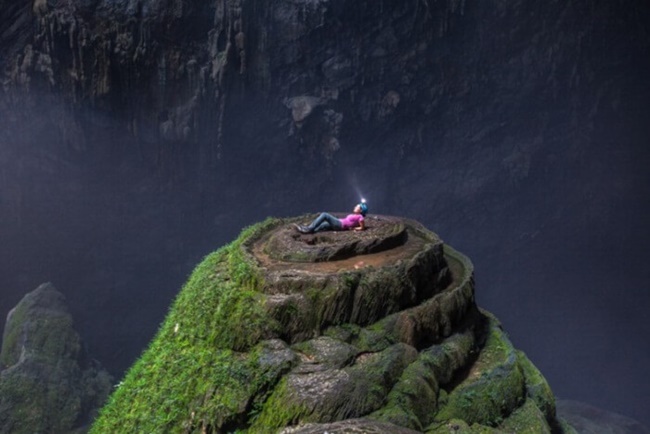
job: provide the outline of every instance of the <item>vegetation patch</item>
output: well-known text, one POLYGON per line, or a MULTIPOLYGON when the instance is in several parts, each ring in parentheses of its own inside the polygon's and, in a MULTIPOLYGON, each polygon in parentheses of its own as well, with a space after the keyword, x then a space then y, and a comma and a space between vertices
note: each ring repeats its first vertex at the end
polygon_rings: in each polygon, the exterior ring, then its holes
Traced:
POLYGON ((439 411, 435 417, 435 421, 443 421, 451 419, 461 419, 470 424, 475 423, 488 426, 498 426, 511 411, 519 406, 525 400, 524 377, 522 371, 517 362, 516 352, 498 324, 493 318, 489 318, 487 338, 478 358, 460 382, 449 391, 446 402, 442 404, 439 411))
POLYGON ((532 363, 522 351, 517 351, 518 362, 521 367, 525 377, 527 397, 531 398, 544 415, 548 423, 552 425, 556 422, 556 413, 555 398, 549 384, 541 373, 532 363))
POLYGON ((471 354, 474 349, 474 338, 472 330, 468 330, 463 333, 455 334, 441 343, 422 351, 416 361, 407 367, 388 396, 388 404, 371 417, 419 430, 430 424, 438 408, 439 384, 449 382, 454 373, 465 367, 471 359, 471 354))
POLYGON ((470 425, 466 421, 459 419, 453 419, 447 421, 434 423, 426 429, 425 433, 428 434, 506 434, 496 429, 475 423, 470 425))
POLYGON ((3 363, 10 365, 0 372, 0 431, 15 434, 30 434, 38 432, 70 432, 82 426, 95 416, 94 412, 104 401, 110 390, 111 376, 97 364, 89 363, 81 356, 81 347, 79 335, 73 328, 73 322, 65 304, 63 295, 47 282, 26 295, 8 317, 3 344, 3 363))
POLYGON ((295 401, 292 397, 291 389, 288 385, 288 381, 285 377, 279 383, 270 397, 265 403, 261 412, 254 420, 250 428, 250 432, 274 432, 282 427, 294 425, 299 421, 309 420, 312 413, 312 409, 308 408, 306 404, 295 401))
POLYGON ((64 297, 49 284, 43 284, 34 291, 26 295, 10 314, 3 334, 2 347, 0 354, 0 364, 4 367, 12 366, 18 362, 23 351, 36 351, 42 356, 57 359, 61 358, 74 359, 78 356, 81 346, 78 334, 74 331, 72 318, 69 314, 64 304, 64 297))
POLYGON ((527 399, 524 404, 513 412, 498 428, 504 432, 539 434, 550 434, 551 430, 546 421, 545 415, 542 413, 533 400, 527 399))
POLYGON ((93 433, 120 432, 178 432, 182 430, 209 429, 217 430, 243 417, 258 394, 263 393, 270 380, 254 353, 248 353, 261 339, 275 336, 278 326, 265 309, 265 296, 257 289, 262 283, 262 278, 253 261, 243 253, 242 243, 250 237, 258 236, 272 221, 268 220, 244 231, 235 242, 207 256, 194 271, 180 293, 150 346, 129 371, 112 395, 92 428, 93 433))

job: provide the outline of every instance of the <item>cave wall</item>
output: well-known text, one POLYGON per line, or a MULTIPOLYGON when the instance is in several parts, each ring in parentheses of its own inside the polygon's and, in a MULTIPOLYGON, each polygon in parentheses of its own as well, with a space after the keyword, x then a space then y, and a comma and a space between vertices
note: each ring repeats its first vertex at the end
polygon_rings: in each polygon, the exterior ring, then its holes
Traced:
POLYGON ((596 131, 599 117, 619 117, 640 107, 639 92, 648 92, 642 76, 649 64, 642 56, 648 52, 647 11, 639 1, 624 8, 602 1, 503 4, 497 1, 478 4, 450 0, 441 2, 257 1, 123 1, 48 2, 38 1, 3 7, 3 22, 7 24, 2 36, 3 109, 14 117, 6 122, 27 126, 28 138, 7 137, 8 148, 24 148, 31 135, 32 147, 42 147, 46 135, 50 153, 67 160, 116 164, 134 160, 154 168, 173 182, 198 176, 200 188, 211 188, 210 181, 227 178, 234 161, 253 157, 256 170, 271 163, 291 167, 298 161, 317 169, 317 179, 350 161, 354 167, 366 158, 398 165, 433 156, 456 154, 462 159, 477 158, 485 148, 497 147, 498 173, 516 184, 526 180, 538 149, 547 153, 556 133, 577 149, 565 156, 578 160, 596 131), (380 149, 384 158, 371 154, 380 149))
MULTIPOLYGON (((97 0, 73 3, 40 1, 4 7, 3 23, 15 22, 2 33, 3 100, 6 162, 26 159, 34 166, 53 165, 53 170, 114 170, 123 166, 142 168, 166 186, 192 185, 188 188, 214 195, 216 186, 237 177, 243 192, 232 185, 229 200, 254 189, 267 212, 286 200, 288 188, 292 197, 302 197, 313 188, 322 192, 324 199, 311 206, 327 206, 354 177, 366 194, 387 208, 415 208, 415 213, 445 219, 437 203, 459 201, 469 206, 488 196, 523 192, 552 171, 554 179, 590 160, 618 159, 621 164, 632 164, 639 157, 647 95, 648 11, 640 1, 624 7, 602 1, 503 4, 497 1, 478 4, 457 1, 373 2, 323 1, 104 2, 97 0), (638 129, 616 153, 607 149, 612 143, 596 144, 604 121, 620 130, 638 129), (426 204, 418 198, 430 195, 434 195, 426 204)), ((17 209, 21 193, 5 186, 10 207, 17 209)), ((4 172, 19 170, 7 163, 4 172)))
MULTIPOLYGON (((580 308, 594 312, 599 327, 615 328, 606 340, 595 336, 584 348, 567 343, 560 351, 612 351, 614 335, 649 329, 647 322, 617 321, 620 317, 637 318, 648 301, 642 267, 650 242, 647 224, 649 111, 650 13, 644 1, 621 3, 593 0, 540 2, 280 0, 144 1, 0 1, 2 87, 0 91, 0 269, 3 312, 40 282, 52 280, 67 294, 105 364, 122 371, 149 339, 190 267, 206 252, 232 238, 241 227, 269 215, 288 215, 321 210, 343 211, 363 193, 370 199, 371 211, 415 217, 474 258, 483 290, 478 299, 500 317, 543 372, 554 369, 556 382, 572 381, 555 355, 556 334, 589 325, 573 317, 580 308), (599 285, 626 291, 627 298, 603 294, 599 285), (625 299, 638 300, 631 308, 625 299)), ((610 361, 585 376, 636 370, 637 366, 610 361)), ((584 396, 600 396, 601 388, 621 394, 621 384, 588 385, 584 396)), ((629 358, 643 360, 648 351, 634 347, 629 358)), ((637 401, 648 394, 646 388, 631 394, 637 401)))

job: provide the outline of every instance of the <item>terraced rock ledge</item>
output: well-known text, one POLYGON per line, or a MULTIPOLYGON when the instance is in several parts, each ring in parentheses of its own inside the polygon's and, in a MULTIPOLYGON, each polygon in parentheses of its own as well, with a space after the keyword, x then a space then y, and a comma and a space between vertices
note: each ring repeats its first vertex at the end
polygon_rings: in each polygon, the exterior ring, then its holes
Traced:
POLYGON ((246 230, 231 244, 207 256, 184 286, 154 340, 117 388, 92 429, 96 433, 114 432, 367 433, 448 433, 573 432, 569 426, 556 420, 554 396, 542 375, 522 353, 514 348, 495 317, 475 306, 472 262, 417 222, 395 217, 377 216, 367 219, 368 230, 302 235, 292 227, 314 216, 285 219, 270 219, 246 230))

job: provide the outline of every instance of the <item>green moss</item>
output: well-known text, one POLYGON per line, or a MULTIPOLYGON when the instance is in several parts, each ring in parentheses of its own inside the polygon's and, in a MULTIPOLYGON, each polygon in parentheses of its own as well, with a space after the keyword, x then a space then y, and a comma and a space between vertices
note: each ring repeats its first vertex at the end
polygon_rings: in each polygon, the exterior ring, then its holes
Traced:
POLYGON ((476 423, 489 426, 495 426, 501 423, 513 409, 517 408, 525 399, 524 378, 513 347, 497 323, 493 320, 489 320, 487 341, 478 358, 464 379, 450 391, 446 402, 435 417, 435 421, 444 421, 450 419, 462 419, 471 424, 476 423))
POLYGON ((416 350, 403 344, 398 344, 378 353, 366 354, 353 365, 340 370, 332 367, 350 358, 349 353, 354 349, 342 343, 330 342, 322 342, 330 348, 317 349, 313 347, 314 343, 302 343, 293 347, 303 350, 320 364, 330 369, 318 370, 318 374, 314 373, 319 380, 310 379, 310 374, 296 374, 283 380, 265 404, 259 417, 251 428, 250 432, 258 432, 263 429, 273 430, 289 425, 295 425, 301 423, 323 423, 360 417, 379 408, 384 404, 389 390, 403 371, 416 358, 416 350), (319 396, 314 400, 313 392, 319 396))
POLYGON ((348 397, 344 406, 340 411, 342 418, 361 416, 377 410, 385 405, 389 392, 397 381, 417 357, 417 350, 404 344, 398 343, 387 348, 380 352, 369 355, 368 360, 345 369, 354 381, 354 386, 348 397))
POLYGON ((307 296, 310 298, 312 306, 314 306, 314 319, 316 323, 316 327, 319 331, 326 327, 345 323, 349 321, 349 316, 351 300, 351 295, 355 289, 351 282, 350 278, 346 278, 342 285, 338 279, 333 279, 327 283, 324 287, 318 288, 311 288, 307 290, 307 296))
POLYGON ((525 434, 550 434, 551 430, 546 420, 544 415, 537 406, 533 400, 528 399, 524 404, 513 412, 498 428, 504 432, 511 432, 525 434))
POLYGON ((458 419, 454 419, 446 421, 435 423, 430 426, 425 430, 426 434, 506 434, 493 428, 478 424, 475 423, 470 425, 465 421, 458 419))
MULTIPOLYGON (((18 351, 19 347, 19 340, 21 331, 20 328, 10 322, 8 322, 4 330, 0 355, 0 369, 13 365, 19 360, 20 351, 18 351)), ((17 319, 17 323, 22 323, 25 315, 24 309, 20 309, 16 308, 12 314, 13 318, 17 319)))
POLYGON ((542 411, 547 421, 551 424, 555 423, 556 417, 555 397, 547 381, 541 373, 526 356, 522 351, 517 351, 518 362, 521 367, 525 377, 527 396, 533 400, 538 408, 542 411))
POLYGON ((311 361, 324 367, 338 369, 349 365, 354 359, 358 352, 356 348, 344 342, 327 337, 323 336, 305 341, 292 346, 292 350, 300 353, 311 361))
POLYGON ((241 236, 233 243, 209 255, 197 266, 172 306, 168 315, 150 346, 128 372, 101 412, 92 429, 93 433, 120 432, 178 432, 198 430, 201 426, 216 429, 232 422, 247 412, 256 395, 262 392, 268 379, 254 357, 241 351, 248 351, 263 338, 274 335, 277 325, 269 316, 264 308, 265 296, 257 290, 262 281, 261 275, 254 263, 243 251, 242 244, 257 236, 268 226, 277 223, 271 219, 243 231, 241 236))
POLYGON ((20 433, 51 432, 67 432, 72 428, 82 409, 80 386, 81 373, 75 361, 61 359, 58 364, 51 364, 49 359, 38 357, 4 372, 0 380, 0 420, 3 432, 20 433), (40 370, 41 376, 33 376, 36 369, 40 370))
POLYGON ((307 252, 301 251, 293 251, 289 253, 291 254, 284 255, 283 254, 282 259, 286 261, 301 262, 312 262, 313 256, 312 254, 307 252))
POLYGON ((12 312, 5 328, 3 347, 3 363, 10 365, 0 376, 0 431, 19 434, 41 432, 69 432, 86 422, 95 408, 103 402, 110 387, 110 377, 105 371, 91 367, 83 371, 79 364, 80 338, 72 326, 72 319, 66 308, 63 295, 56 290, 53 285, 46 283, 26 295, 12 312))
POLYGON ((324 330, 323 335, 348 343, 350 343, 357 338, 361 330, 360 326, 353 324, 342 324, 342 325, 330 327, 324 330))
POLYGON ((405 371, 397 384, 388 395, 387 405, 371 415, 372 418, 421 431, 423 427, 422 420, 429 414, 434 414, 437 406, 438 383, 434 373, 420 357, 416 362, 412 363, 405 371))
POLYGON ((254 419, 249 431, 252 433, 258 433, 275 432, 280 428, 285 426, 292 425, 311 414, 311 410, 306 405, 296 402, 293 398, 286 378, 281 380, 270 397, 266 402, 260 415, 254 419))
POLYGON ((464 333, 455 334, 439 344, 422 351, 416 361, 408 366, 397 383, 389 394, 387 405, 373 415, 374 418, 418 430, 430 424, 438 408, 438 395, 442 391, 441 398, 445 399, 444 390, 440 391, 439 382, 449 382, 454 373, 463 368, 469 360, 474 346, 474 340, 473 333, 469 330, 464 333))
POLYGON ((386 318, 367 327, 360 329, 357 335, 353 338, 352 343, 362 351, 373 352, 381 351, 398 342, 398 340, 393 333, 395 318, 396 317, 392 316, 386 318))
POLYGON ((300 320, 302 319, 301 311, 298 299, 287 297, 283 302, 272 309, 272 315, 282 326, 283 330, 299 329, 302 327, 294 327, 293 324, 299 323, 299 325, 304 326, 300 320))
POLYGON ((298 282, 296 286, 267 297, 260 289, 265 285, 264 276, 249 252, 252 243, 283 221, 271 219, 243 231, 235 242, 207 256, 195 269, 172 306, 153 341, 118 386, 92 428, 92 433, 121 432, 232 432, 269 433, 297 423, 324 422, 365 416, 428 432, 496 433, 500 425, 511 427, 525 422, 537 407, 549 409, 547 384, 525 356, 516 352, 494 319, 487 320, 485 343, 473 366, 475 345, 474 327, 478 314, 473 297, 472 265, 465 257, 445 247, 453 282, 432 300, 402 312, 403 308, 419 302, 402 264, 377 270, 372 269, 298 282), (343 342, 334 343, 310 341, 289 347, 276 337, 299 343, 324 331, 325 335, 343 342), (305 369, 282 378, 298 361, 297 350, 313 363, 305 369), (533 404, 515 411, 527 398, 533 404), (418 356, 416 348, 428 347, 418 356))
POLYGON ((64 304, 62 294, 58 293, 50 284, 43 284, 33 292, 26 295, 12 312, 3 334, 2 347, 0 354, 0 363, 4 368, 17 363, 23 350, 23 345, 27 351, 37 351, 40 356, 57 360, 62 358, 67 359, 75 359, 78 355, 81 347, 79 336, 73 328, 73 321, 64 304), (28 342, 23 342, 26 336, 30 337, 28 342))

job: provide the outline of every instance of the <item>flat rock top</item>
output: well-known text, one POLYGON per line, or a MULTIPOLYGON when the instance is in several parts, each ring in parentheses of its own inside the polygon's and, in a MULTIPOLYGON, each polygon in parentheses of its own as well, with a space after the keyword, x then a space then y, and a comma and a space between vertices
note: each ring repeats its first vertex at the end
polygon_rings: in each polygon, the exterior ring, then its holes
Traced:
MULTIPOLYGON (((427 230, 417 222, 397 217, 378 215, 372 215, 366 218, 366 229, 362 231, 330 231, 313 234, 301 234, 295 228, 295 224, 303 224, 309 222, 314 215, 283 220, 285 223, 271 230, 249 245, 249 250, 262 267, 271 272, 292 270, 293 272, 324 273, 333 273, 373 266, 380 266, 410 257, 422 249, 425 243, 443 243, 435 234, 427 230)), ((339 218, 345 215, 338 213, 332 213, 339 218)))
MULTIPOLYGON (((362 231, 349 230, 341 231, 328 231, 311 234, 300 234, 292 224, 282 226, 271 233, 265 245, 264 250, 269 257, 278 260, 288 262, 322 262, 346 259, 356 256, 380 252, 394 248, 405 244, 408 238, 406 226, 402 220, 391 217, 382 217, 375 216, 366 218, 366 229, 362 231)), ((333 214, 338 217, 345 217, 341 214, 333 214)))

